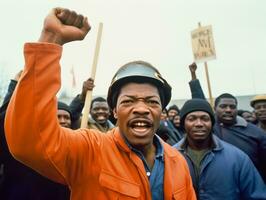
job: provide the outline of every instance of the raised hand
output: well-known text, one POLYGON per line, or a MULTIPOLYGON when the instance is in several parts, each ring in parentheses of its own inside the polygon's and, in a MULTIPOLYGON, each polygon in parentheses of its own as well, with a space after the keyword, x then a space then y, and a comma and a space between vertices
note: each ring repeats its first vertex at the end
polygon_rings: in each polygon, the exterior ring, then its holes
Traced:
POLYGON ((61 8, 54 8, 48 15, 45 19, 44 22, 43 28, 39 41, 40 42, 56 43, 57 44, 62 45, 68 42, 79 40, 83 40, 91 28, 88 22, 87 18, 82 15, 78 14, 74 11, 71 11, 67 9, 61 8))
POLYGON ((193 62, 190 66, 189 64, 189 68, 191 72, 195 72, 197 68, 197 66, 195 62, 193 62))
POLYGON ((192 80, 193 80, 197 79, 196 72, 197 66, 195 62, 193 62, 193 63, 189 65, 190 73, 191 71, 191 76, 192 80))
POLYGON ((86 97, 87 91, 90 90, 92 91, 95 85, 94 84, 94 80, 91 78, 89 78, 89 79, 83 82, 82 92, 80 96, 80 98, 84 101, 86 97))

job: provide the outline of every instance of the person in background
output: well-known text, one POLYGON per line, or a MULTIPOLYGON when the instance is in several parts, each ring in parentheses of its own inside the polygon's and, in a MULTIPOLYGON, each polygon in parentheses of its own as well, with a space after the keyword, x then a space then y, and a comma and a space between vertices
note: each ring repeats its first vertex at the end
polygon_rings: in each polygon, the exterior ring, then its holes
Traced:
POLYGON ((180 115, 175 115, 177 116, 174 116, 173 120, 173 124, 176 129, 178 130, 180 127, 180 115))
POLYGON ((173 105, 169 107, 167 113, 168 111, 167 117, 168 115, 168 119, 170 122, 174 122, 173 121, 174 116, 179 115, 180 111, 177 105, 173 105))
POLYGON ((255 165, 260 173, 265 183, 266 181, 266 137, 265 133, 261 129, 254 125, 245 121, 242 117, 237 116, 237 99, 232 95, 228 93, 224 93, 219 96, 215 99, 215 112, 216 122, 214 126, 214 133, 221 139, 237 147, 243 151, 248 155, 255 165))
POLYGON ((178 144, 174 145, 183 155, 186 159, 189 166, 194 188, 198 199, 233 200, 261 200, 266 199, 266 187, 260 175, 247 155, 237 148, 221 140, 213 134, 213 126, 215 122, 215 119, 213 111, 210 105, 206 100, 200 99, 193 99, 186 101, 180 112, 181 119, 181 125, 184 129, 187 135, 178 144))
POLYGON ((97 97, 93 99, 91 103, 90 113, 90 117, 88 123, 88 128, 95 129, 96 129, 102 132, 106 132, 114 128, 114 126, 109 119, 110 113, 110 109, 106 100, 102 97, 97 97))
POLYGON ((251 100, 250 105, 254 108, 254 112, 257 119, 257 126, 266 132, 266 95, 257 95, 251 100))
MULTIPOLYGON (((0 121, 0 163, 2 163, 2 171, 3 175, 2 179, 2 183, 0 186, 0 200, 45 200, 49 199, 66 200, 70 199, 70 192, 68 188, 64 185, 57 183, 46 178, 42 176, 35 171, 28 167, 22 163, 14 159, 10 152, 8 147, 6 141, 4 126, 4 122, 7 108, 9 104, 12 95, 16 87, 18 81, 22 73, 22 70, 16 74, 15 78, 11 80, 8 89, 7 94, 5 95, 3 103, 0 108, 0 112, 1 116, 0 121)), ((59 125, 70 128, 71 124, 71 120, 67 124, 65 120, 63 120, 60 113, 65 110, 67 105, 63 106, 59 106, 63 104, 58 102, 58 111, 57 113, 59 125)), ((16 126, 14 122, 11 126, 16 126)))
POLYGON ((63 102, 59 101, 58 102, 57 113, 57 117, 60 125, 63 127, 67 128, 71 128, 72 126, 72 113, 69 106, 63 102))
POLYGON ((81 122, 82 112, 85 102, 86 95, 88 90, 93 90, 94 86, 94 80, 91 78, 90 78, 83 82, 82 89, 81 93, 76 96, 71 102, 69 106, 72 114, 72 121, 73 119, 72 125, 73 129, 77 129, 80 128, 81 122))
POLYGON ((166 114, 163 114, 164 117, 162 121, 162 114, 161 116, 160 125, 157 134, 166 142, 170 145, 173 145, 177 143, 182 138, 182 134, 176 129, 173 123, 170 119, 174 120, 174 115, 179 115, 179 110, 177 106, 176 105, 172 105, 174 106, 169 107, 170 111, 165 109, 166 114), (170 118, 168 116, 170 112, 170 118))
POLYGON ((254 124, 256 123, 256 119, 253 114, 253 113, 247 110, 238 109, 237 111, 237 115, 243 118, 248 122, 254 124))
POLYGON ((168 115, 167 108, 163 109, 163 110, 161 114, 161 121, 164 121, 168 120, 168 115))
MULTIPOLYGON (((102 97, 97 97, 92 100, 92 101, 90 105, 90 114, 87 125, 87 128, 94 129, 96 129, 105 133, 115 127, 109 119, 110 115, 111 112, 106 100, 102 97)), ((75 121, 79 123, 75 123, 74 128, 76 129, 80 127, 81 117, 81 113, 84 106, 85 102, 86 95, 88 90, 92 90, 94 87, 94 80, 90 77, 88 80, 83 83, 83 86, 81 94, 77 95, 72 101, 70 104, 70 108, 72 113, 74 113, 74 121, 75 121)))
MULTIPOLYGON (((233 95, 226 93, 219 95, 215 100, 215 106, 214 108, 216 121, 214 125, 214 134, 218 136, 221 139, 235 146, 245 152, 250 158, 258 170, 265 183, 266 181, 266 138, 262 131, 254 125, 246 122, 243 118, 237 115, 237 99, 233 95)), ((190 87, 192 95, 192 98, 206 99, 202 89, 199 81, 196 76, 196 72, 197 66, 194 62, 189 66, 191 73, 192 79, 190 83, 190 87)))
POLYGON ((181 154, 163 141, 156 135, 162 110, 166 107, 171 98, 171 87, 161 75, 158 70, 148 63, 143 61, 136 61, 130 62, 119 68, 112 81, 108 90, 107 101, 117 120, 117 127, 105 134, 93 129, 84 129, 72 130, 59 126, 56 117, 56 93, 60 87, 60 59, 62 52, 62 45, 69 42, 84 39, 90 29, 87 18, 67 9, 54 8, 44 20, 43 29, 38 43, 25 43, 25 69, 8 107, 5 123, 6 137, 10 150, 15 158, 25 163, 45 176, 69 186, 71 190, 71 199, 75 200, 86 199, 121 199, 170 200, 174 199, 187 200, 192 200, 196 199, 187 163, 181 154), (21 108, 22 100, 27 102, 27 106, 21 108), (37 82, 38 88, 32 83, 37 82), (13 122, 17 126, 12 126, 13 122))

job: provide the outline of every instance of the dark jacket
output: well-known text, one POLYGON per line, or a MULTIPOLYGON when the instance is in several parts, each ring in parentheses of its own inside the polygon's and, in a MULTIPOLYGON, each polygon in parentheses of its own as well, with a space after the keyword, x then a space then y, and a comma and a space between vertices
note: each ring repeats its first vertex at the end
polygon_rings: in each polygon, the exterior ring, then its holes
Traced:
POLYGON ((191 94, 192 98, 196 98, 205 99, 205 96, 201 87, 200 83, 198 79, 194 80, 191 80, 189 83, 190 88, 191 92, 191 94))
POLYGON ((72 113, 72 127, 73 129, 77 129, 80 128, 81 120, 80 121, 82 111, 84 106, 84 103, 80 98, 78 94, 71 102, 69 106, 72 113))
POLYGON ((176 129, 173 129, 170 127, 169 126, 171 122, 167 120, 161 120, 160 123, 160 125, 156 133, 167 143, 172 146, 173 145, 177 143, 177 142, 181 140, 182 136, 176 129))
POLYGON ((206 200, 213 200, 211 199, 220 200, 261 200, 266 199, 266 187, 258 172, 251 161, 247 155, 237 148, 225 142, 224 142, 214 135, 213 136, 212 140, 214 146, 205 156, 201 162, 199 183, 200 184, 196 185, 193 163, 190 158, 186 152, 186 148, 187 144, 186 138, 183 138, 178 144, 174 145, 184 156, 188 163, 193 182, 193 184, 199 200, 203 199, 206 200))
POLYGON ((214 126, 214 133, 221 139, 237 147, 246 153, 250 158, 251 159, 261 175, 265 183, 266 183, 266 134, 261 129, 254 125, 245 121, 244 119, 238 116, 237 117, 237 123, 232 126, 224 126, 221 124, 217 122, 214 126))
MULTIPOLYGON (((255 166, 256 166, 264 181, 266 184, 266 134, 260 129, 254 125, 246 122, 243 118, 237 116, 237 122, 233 126, 227 127, 222 126, 217 119, 214 128, 214 133, 221 139, 237 147, 246 153, 250 158, 255 166)), ((192 94, 192 98, 205 98, 202 88, 198 79, 189 82, 191 92, 192 94)))
POLYGON ((24 165, 13 158, 9 151, 6 141, 4 130, 4 125, 5 113, 11 97, 18 81, 11 80, 10 85, 9 83, 8 91, 5 97, 2 105, 0 109, 1 113, 0 124, 0 161, 4 166, 4 178, 2 183, 0 186, 0 200, 46 200, 51 199, 62 200, 66 200, 70 198, 70 194, 69 190, 66 186, 52 181, 42 176, 30 168, 24 165))

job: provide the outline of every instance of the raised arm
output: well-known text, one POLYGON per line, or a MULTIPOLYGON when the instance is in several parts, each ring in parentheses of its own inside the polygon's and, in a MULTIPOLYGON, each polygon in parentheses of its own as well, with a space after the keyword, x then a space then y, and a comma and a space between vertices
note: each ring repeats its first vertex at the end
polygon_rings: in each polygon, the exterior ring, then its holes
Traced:
POLYGON ((57 118, 57 103, 56 94, 60 88, 60 67, 59 62, 62 51, 61 45, 76 40, 82 40, 86 35, 90 28, 86 18, 66 9, 57 8, 52 10, 50 14, 45 19, 42 32, 38 43, 27 43, 24 48, 25 68, 15 90, 8 107, 5 122, 6 138, 10 151, 15 158, 46 176, 56 181, 65 183, 66 167, 69 158, 67 154, 69 152, 69 146, 72 145, 70 138, 77 139, 73 131, 69 129, 60 128, 57 118))
POLYGON ((200 84, 199 80, 197 78, 196 73, 197 67, 196 63, 192 63, 189 67, 191 74, 191 81, 189 83, 192 98, 198 98, 205 99, 205 96, 200 84))
POLYGON ((71 124, 74 124, 74 128, 76 128, 78 124, 78 129, 80 126, 80 120, 82 110, 84 106, 86 95, 88 90, 93 90, 94 86, 94 80, 91 78, 89 78, 89 79, 83 82, 83 85, 81 94, 78 95, 71 101, 70 106, 69 104, 73 117, 72 116, 73 123, 71 124))

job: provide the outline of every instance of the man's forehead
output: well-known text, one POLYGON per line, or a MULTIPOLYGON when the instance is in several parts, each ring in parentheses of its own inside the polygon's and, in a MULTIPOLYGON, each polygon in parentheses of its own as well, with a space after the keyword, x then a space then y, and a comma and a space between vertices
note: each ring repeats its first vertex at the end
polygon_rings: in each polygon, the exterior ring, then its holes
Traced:
POLYGON ((57 112, 58 115, 66 115, 70 116, 70 113, 68 111, 60 109, 58 109, 57 112))
POLYGON ((218 104, 236 104, 236 100, 232 98, 221 98, 218 104))
POLYGON ((121 87, 120 94, 120 95, 137 96, 145 94, 145 95, 150 96, 158 96, 159 98, 159 91, 157 87, 152 84, 148 83, 129 83, 121 87))
POLYGON ((108 106, 107 102, 103 101, 97 101, 93 102, 93 103, 92 107, 108 107, 108 106))
POLYGON ((260 101, 256 102, 255 101, 254 106, 262 105, 265 105, 266 104, 266 100, 262 100, 260 101))
POLYGON ((207 112, 203 111, 192 111, 194 112, 189 112, 191 113, 187 114, 187 117, 192 116, 209 116, 211 115, 207 112))

